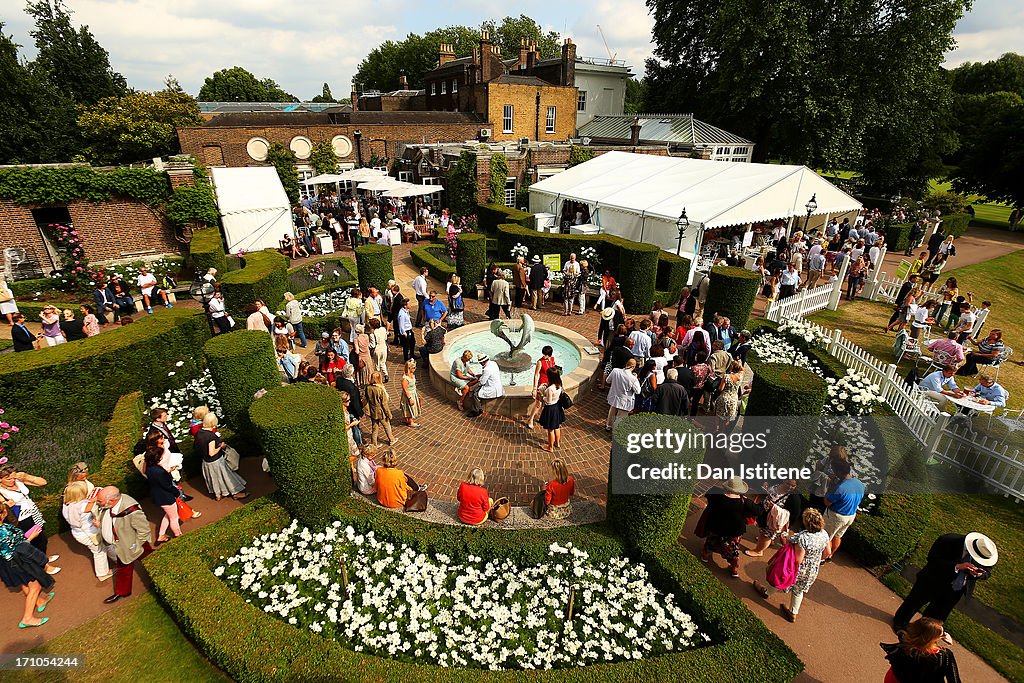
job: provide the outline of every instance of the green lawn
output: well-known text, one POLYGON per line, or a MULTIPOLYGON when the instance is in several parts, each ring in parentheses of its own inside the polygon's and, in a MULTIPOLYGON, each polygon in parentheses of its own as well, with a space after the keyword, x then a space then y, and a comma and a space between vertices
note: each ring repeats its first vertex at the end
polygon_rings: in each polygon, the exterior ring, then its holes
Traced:
MULTIPOLYGON (((1009 347, 1016 347, 1024 355, 1024 314, 1021 310, 1024 277, 1024 249, 992 260, 942 273, 957 278, 961 292, 970 291, 974 293, 976 303, 987 300, 992 302, 992 311, 985 326, 986 331, 996 328, 1002 329, 1004 341, 1009 347)), ((811 320, 830 328, 840 328, 846 337, 886 363, 893 362, 892 347, 895 334, 882 334, 882 330, 892 312, 891 304, 859 300, 852 303, 844 302, 838 311, 822 311, 810 317, 811 320)), ((998 380, 1010 394, 1008 408, 1024 409, 1024 366, 1020 365, 1021 355, 1016 354, 1001 367, 998 380)), ((912 361, 904 360, 899 367, 900 373, 905 375, 913 365, 912 361)), ((974 386, 975 378, 955 378, 961 386, 974 386)))
POLYGON ((57 670, 11 673, 4 680, 13 682, 56 683, 67 681, 105 683, 112 681, 188 681, 192 683, 223 683, 229 679, 211 665, 180 632, 171 618, 163 609, 152 594, 146 593, 133 598, 111 612, 100 615, 91 621, 56 637, 43 646, 27 654, 56 655, 85 654, 85 667, 72 673, 57 670))

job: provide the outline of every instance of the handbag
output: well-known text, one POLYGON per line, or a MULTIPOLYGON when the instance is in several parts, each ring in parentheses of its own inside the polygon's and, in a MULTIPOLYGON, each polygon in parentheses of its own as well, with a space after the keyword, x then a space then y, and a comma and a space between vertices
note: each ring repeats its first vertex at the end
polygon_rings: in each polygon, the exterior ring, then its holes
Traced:
POLYGON ((548 504, 546 500, 546 489, 540 489, 531 501, 531 512, 535 518, 540 519, 546 515, 548 504))
POLYGON ((175 503, 179 517, 179 521, 184 522, 189 521, 194 515, 193 511, 187 503, 180 498, 176 498, 175 503))
POLYGON ((420 490, 416 490, 410 492, 404 505, 404 510, 407 512, 426 512, 428 499, 426 491, 420 490))
POLYGON ((494 505, 490 511, 490 517, 493 521, 498 522, 502 521, 508 517, 511 509, 509 499, 506 497, 502 497, 495 501, 494 505))
POLYGON ((240 453, 234 448, 229 445, 225 445, 223 453, 224 460, 227 467, 233 471, 237 471, 240 463, 240 453))
POLYGON ((572 399, 563 391, 560 396, 558 400, 558 405, 563 409, 568 409, 573 407, 574 403, 572 399))
POLYGON ((769 561, 766 573, 767 582, 778 590, 787 590, 795 583, 799 568, 797 560, 796 545, 791 542, 786 542, 773 556, 769 561))

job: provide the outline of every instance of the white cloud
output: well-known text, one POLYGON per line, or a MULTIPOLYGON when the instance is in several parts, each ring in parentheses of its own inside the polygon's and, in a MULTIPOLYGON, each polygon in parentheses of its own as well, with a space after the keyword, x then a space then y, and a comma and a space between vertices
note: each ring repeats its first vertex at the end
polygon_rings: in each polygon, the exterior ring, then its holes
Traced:
POLYGON ((577 54, 583 56, 607 58, 609 49, 616 59, 625 60, 635 74, 642 77, 645 60, 652 54, 651 32, 653 27, 653 21, 643 0, 601 0, 590 5, 584 15, 577 18, 571 25, 570 34, 578 45, 577 54), (605 41, 601 37, 596 25, 601 27, 605 41))

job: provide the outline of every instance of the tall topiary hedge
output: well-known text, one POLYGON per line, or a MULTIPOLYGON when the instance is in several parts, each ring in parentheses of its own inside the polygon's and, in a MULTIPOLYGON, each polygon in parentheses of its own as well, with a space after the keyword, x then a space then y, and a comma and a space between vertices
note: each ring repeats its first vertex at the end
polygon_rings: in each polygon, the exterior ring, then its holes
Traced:
POLYGON ((249 415, 256 434, 270 463, 271 474, 283 497, 284 505, 299 522, 313 528, 321 528, 330 522, 334 506, 351 492, 351 472, 344 419, 344 410, 339 392, 331 387, 310 383, 300 383, 274 388, 250 407, 249 415))
POLYGON ((957 213, 947 215, 942 217, 942 226, 946 235, 953 235, 956 237, 960 237, 964 235, 968 229, 971 219, 970 214, 964 213, 957 213))
POLYGON ((442 282, 448 282, 451 276, 456 273, 456 267, 449 262, 447 247, 443 245, 430 244, 422 246, 414 247, 410 250, 410 255, 417 268, 428 267, 430 277, 442 282))
POLYGON ((495 234, 498 230, 498 226, 502 224, 516 224, 528 230, 535 231, 536 227, 536 220, 533 214, 525 212, 513 207, 507 207, 502 204, 492 201, 491 203, 478 205, 477 210, 478 223, 481 231, 490 234, 495 234))
POLYGON ((383 292, 389 280, 394 279, 394 272, 392 260, 392 248, 388 246, 371 244, 362 246, 356 248, 355 252, 359 286, 365 292, 370 285, 383 292))
POLYGON ((766 459, 777 466, 795 467, 804 465, 818 429, 818 420, 822 414, 827 388, 825 380, 809 370, 780 363, 761 363, 753 357, 748 357, 754 376, 746 411, 746 416, 786 416, 767 436, 766 459))
POLYGON ((248 410, 253 401, 253 395, 260 389, 270 389, 280 385, 280 377, 272 340, 269 334, 253 330, 240 330, 212 337, 204 346, 203 352, 220 400, 226 423, 236 432, 244 436, 251 436, 251 427, 248 421, 248 410))
POLYGON ((668 292, 670 300, 661 299, 664 305, 672 305, 678 297, 689 276, 691 265, 691 260, 662 250, 659 254, 656 283, 656 291, 661 292, 668 292))
POLYGON ((471 296, 475 296, 475 285, 482 281, 487 260, 486 253, 486 236, 479 233, 462 233, 457 236, 456 257, 456 270, 461 279, 464 292, 471 296))
POLYGON ((717 266, 711 269, 708 294, 703 308, 705 320, 716 313, 729 318, 734 329, 741 330, 746 326, 752 310, 761 281, 761 274, 738 267, 717 266))
POLYGON ((194 232, 189 247, 192 264, 197 276, 205 274, 209 268, 215 268, 222 277, 226 274, 225 253, 223 242, 219 229, 215 227, 208 228, 194 232))
POLYGON ((175 379, 167 374, 175 370, 175 362, 189 359, 208 337, 209 328, 202 315, 194 310, 175 308, 140 317, 134 324, 89 338, 35 351, 0 355, 0 395, 14 422, 58 419, 70 422, 80 417, 107 419, 120 396, 140 390, 149 395, 161 393, 172 387, 175 379))
POLYGON ((244 310, 247 305, 259 299, 265 302, 269 307, 282 300, 287 287, 288 258, 272 249, 245 254, 244 259, 244 267, 238 270, 226 273, 220 279, 221 290, 224 295, 227 311, 237 320, 245 320, 244 310))
POLYGON ((889 223, 885 229, 885 240, 886 248, 891 252, 905 250, 909 244, 910 234, 913 228, 913 223, 889 223))
MULTIPOLYGON (((662 467, 673 462, 693 468, 704 460, 703 449, 687 449, 678 453, 673 449, 644 449, 640 454, 630 455, 626 451, 629 434, 651 434, 660 429, 678 433, 685 433, 696 429, 692 422, 676 417, 650 414, 638 414, 621 419, 616 426, 612 436, 612 451, 609 470, 606 511, 608 520, 629 546, 645 552, 655 553, 676 543, 685 523, 690 503, 690 492, 675 494, 628 494, 616 492, 614 485, 614 468, 621 467, 627 462, 639 462, 646 467, 662 467)), ((651 488, 656 487, 659 482, 651 482, 651 488)))

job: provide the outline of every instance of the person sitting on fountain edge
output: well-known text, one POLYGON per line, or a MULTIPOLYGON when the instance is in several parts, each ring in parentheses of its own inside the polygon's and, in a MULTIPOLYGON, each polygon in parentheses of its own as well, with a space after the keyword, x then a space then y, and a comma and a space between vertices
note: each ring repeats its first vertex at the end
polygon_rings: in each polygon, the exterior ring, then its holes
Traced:
POLYGON ((483 413, 482 401, 498 398, 504 395, 504 392, 497 364, 486 355, 482 354, 477 357, 482 367, 480 375, 470 383, 471 389, 464 402, 468 417, 476 417, 483 413))

